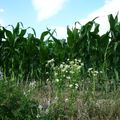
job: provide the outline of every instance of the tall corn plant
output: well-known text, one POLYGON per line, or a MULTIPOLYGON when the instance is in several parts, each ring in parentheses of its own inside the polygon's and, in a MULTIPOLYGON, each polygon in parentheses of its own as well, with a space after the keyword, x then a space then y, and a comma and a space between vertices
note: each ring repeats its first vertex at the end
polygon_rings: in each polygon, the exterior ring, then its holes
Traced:
MULTIPOLYGON (((95 23, 95 21, 94 21, 96 18, 91 21, 90 21, 84 25, 79 27, 81 28, 80 29, 76 28, 76 25, 71 31, 68 26, 67 28, 67 32, 68 36, 67 39, 67 43, 69 48, 70 54, 72 58, 82 58, 82 59, 85 63, 85 64, 87 67, 93 65, 93 64, 98 65, 96 62, 99 62, 97 61, 98 57, 98 54, 100 54, 98 48, 99 50, 99 44, 98 46, 100 39, 100 37, 98 33, 99 31, 99 24, 95 23)), ((101 60, 101 59, 102 58, 98 59, 101 60)))
POLYGON ((119 70, 120 66, 119 67, 120 59, 120 53, 119 55, 120 47, 120 22, 118 22, 118 15, 115 16, 115 19, 111 13, 108 17, 108 18, 110 25, 110 38, 111 36, 110 40, 111 39, 109 47, 108 58, 110 61, 111 66, 118 70, 119 70))
POLYGON ((19 66, 19 60, 20 46, 21 40, 20 38, 23 31, 20 31, 19 26, 20 28, 20 24, 19 22, 15 28, 12 25, 11 28, 12 26, 12 31, 5 29, 7 28, 2 27, 2 32, 4 33, 3 36, 4 40, 0 41, 2 42, 1 47, 1 65, 3 69, 4 73, 4 76, 11 76, 12 79, 14 79, 15 75, 15 73, 17 69, 19 66))

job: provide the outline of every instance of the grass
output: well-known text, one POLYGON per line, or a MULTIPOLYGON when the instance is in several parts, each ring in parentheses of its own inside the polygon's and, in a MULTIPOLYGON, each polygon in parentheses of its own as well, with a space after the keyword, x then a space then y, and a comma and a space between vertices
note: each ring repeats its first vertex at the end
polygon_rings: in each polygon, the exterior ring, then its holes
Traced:
POLYGON ((51 73, 50 71, 51 76, 48 76, 47 81, 45 84, 41 84, 40 81, 36 81, 34 80, 30 82, 24 82, 19 83, 11 80, 0 80, 0 90, 1 88, 0 97, 0 119, 3 120, 34 120, 32 119, 39 120, 119 120, 120 118, 120 91, 118 87, 115 91, 112 85, 114 85, 110 82, 111 83, 106 83, 106 80, 103 84, 99 81, 105 79, 104 77, 104 73, 102 71, 98 71, 93 68, 88 68, 88 73, 84 74, 83 70, 84 65, 81 61, 76 59, 72 61, 68 59, 66 63, 62 62, 59 66, 55 66, 54 64, 54 60, 51 60, 46 63, 46 66, 51 66, 51 73))

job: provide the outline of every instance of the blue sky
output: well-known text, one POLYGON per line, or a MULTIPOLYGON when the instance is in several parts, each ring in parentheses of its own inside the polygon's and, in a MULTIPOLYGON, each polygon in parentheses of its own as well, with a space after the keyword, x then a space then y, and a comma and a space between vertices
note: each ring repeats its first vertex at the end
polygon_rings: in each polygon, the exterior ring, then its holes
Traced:
POLYGON ((107 23, 105 22, 107 18, 106 17, 108 14, 113 13, 114 15, 120 10, 119 6, 120 0, 0 0, 0 24, 6 26, 10 24, 14 25, 15 26, 17 22, 22 22, 26 28, 30 26, 31 27, 32 27, 36 30, 37 34, 37 36, 40 36, 41 32, 47 29, 46 28, 46 27, 54 29, 56 28, 58 35, 58 37, 61 37, 66 36, 66 26, 68 25, 72 26, 76 21, 79 21, 84 24, 85 23, 89 20, 91 20, 97 16, 101 16, 100 17, 97 21, 99 23, 103 26, 103 31, 106 30, 107 23))

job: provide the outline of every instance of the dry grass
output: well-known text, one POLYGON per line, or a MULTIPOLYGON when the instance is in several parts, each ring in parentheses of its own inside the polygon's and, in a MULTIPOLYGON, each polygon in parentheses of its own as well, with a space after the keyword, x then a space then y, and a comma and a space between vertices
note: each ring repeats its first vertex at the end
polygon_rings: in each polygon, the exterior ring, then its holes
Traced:
POLYGON ((48 108, 53 120, 54 119, 57 120, 57 119, 64 120, 120 120, 120 101, 119 94, 117 95, 118 92, 116 92, 116 97, 113 96, 113 93, 103 94, 99 92, 100 93, 96 93, 96 96, 93 96, 87 92, 75 91, 68 89, 62 90, 61 92, 57 92, 56 89, 54 89, 53 85, 52 87, 48 85, 48 86, 42 88, 38 90, 36 89, 32 97, 35 101, 38 101, 41 106, 43 111, 46 111, 48 108))

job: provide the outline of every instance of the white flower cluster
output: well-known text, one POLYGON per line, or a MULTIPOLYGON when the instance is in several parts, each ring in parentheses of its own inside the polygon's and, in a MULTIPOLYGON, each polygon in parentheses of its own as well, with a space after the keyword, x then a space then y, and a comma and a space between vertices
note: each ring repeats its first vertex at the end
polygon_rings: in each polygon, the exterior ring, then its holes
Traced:
POLYGON ((36 81, 32 81, 32 83, 31 81, 29 85, 30 89, 34 89, 36 86, 37 82, 36 81))
POLYGON ((77 83, 73 84, 70 84, 69 87, 72 88, 78 89, 79 88, 79 84, 77 83))
POLYGON ((84 65, 79 58, 79 61, 78 59, 70 60, 68 58, 66 62, 62 62, 59 66, 55 66, 54 69, 54 79, 56 84, 57 82, 59 86, 60 82, 60 81, 64 81, 62 82, 61 83, 62 84, 67 82, 67 87, 72 88, 78 89, 79 85, 78 84, 78 79, 80 79, 80 74, 84 65))
POLYGON ((98 75, 99 74, 104 73, 102 71, 98 71, 93 69, 94 68, 89 68, 88 71, 89 74, 94 76, 94 77, 98 75))

